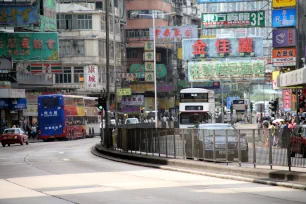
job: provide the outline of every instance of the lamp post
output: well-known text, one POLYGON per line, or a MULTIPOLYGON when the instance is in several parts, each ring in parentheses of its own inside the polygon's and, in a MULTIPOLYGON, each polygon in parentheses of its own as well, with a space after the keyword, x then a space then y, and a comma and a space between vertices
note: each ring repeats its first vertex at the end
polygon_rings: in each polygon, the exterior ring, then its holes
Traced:
MULTIPOLYGON (((156 44, 155 27, 155 18, 157 13, 155 12, 151 13, 153 14, 137 14, 140 16, 151 16, 153 20, 153 27, 152 25, 153 31, 153 41, 154 63, 153 67, 154 71, 154 95, 155 101, 154 99, 155 109, 155 128, 159 127, 158 126, 157 105, 157 88, 156 71, 156 44)), ((168 15, 172 15, 176 13, 164 13, 163 15, 167 16, 168 15)))

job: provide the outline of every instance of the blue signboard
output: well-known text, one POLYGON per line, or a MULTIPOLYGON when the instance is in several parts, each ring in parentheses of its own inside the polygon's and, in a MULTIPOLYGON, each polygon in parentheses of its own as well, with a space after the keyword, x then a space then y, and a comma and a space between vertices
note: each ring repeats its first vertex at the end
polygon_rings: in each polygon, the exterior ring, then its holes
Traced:
POLYGON ((0 109, 9 108, 9 99, 0 99, 0 109))
POLYGON ((230 109, 230 107, 232 103, 233 99, 234 100, 240 99, 240 97, 227 97, 227 109, 230 109))
POLYGON ((0 25, 16 25, 14 26, 29 25, 38 24, 39 22, 38 8, 38 4, 35 4, 31 5, 0 5, 0 25))
POLYGON ((292 27, 296 26, 296 9, 294 8, 290 8, 286 9, 280 9, 272 10, 272 27, 276 28, 279 27, 292 27))
POLYGON ((205 3, 224 3, 239 2, 248 2, 257 1, 255 0, 198 0, 198 4, 205 3))
POLYGON ((10 108, 14 110, 19 109, 26 109, 27 103, 26 104, 26 99, 24 98, 19 98, 15 100, 12 99, 11 102, 11 106, 10 108))

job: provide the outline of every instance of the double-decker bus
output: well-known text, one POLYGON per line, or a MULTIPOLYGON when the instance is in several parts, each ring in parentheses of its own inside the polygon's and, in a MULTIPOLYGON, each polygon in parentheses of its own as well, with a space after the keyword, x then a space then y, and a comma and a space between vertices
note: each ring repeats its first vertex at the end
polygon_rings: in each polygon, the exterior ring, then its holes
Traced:
POLYGON ((213 91, 205 89, 197 88, 189 88, 185 89, 182 89, 180 92, 179 116, 179 128, 194 128, 197 124, 206 123, 214 123, 215 107, 215 95, 213 91))
POLYGON ((101 121, 101 117, 98 113, 98 109, 96 105, 96 98, 79 96, 56 94, 51 94, 49 95, 43 95, 38 97, 38 121, 41 132, 40 138, 45 140, 53 138, 64 139, 68 139, 85 138, 87 135, 92 137, 96 133, 98 133, 101 121))

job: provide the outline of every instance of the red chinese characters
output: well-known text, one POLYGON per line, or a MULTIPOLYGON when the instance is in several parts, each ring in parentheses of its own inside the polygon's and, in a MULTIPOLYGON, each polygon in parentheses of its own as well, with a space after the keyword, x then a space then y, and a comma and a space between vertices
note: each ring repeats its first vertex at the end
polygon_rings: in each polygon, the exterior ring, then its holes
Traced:
POLYGON ((42 40, 35 39, 34 41, 33 39, 33 48, 36 49, 42 49, 42 40))
POLYGON ((230 41, 227 39, 217 39, 215 44, 217 49, 217 52, 220 54, 230 53, 230 41))
POLYGON ((180 37, 181 36, 181 32, 179 28, 175 28, 174 31, 174 36, 176 37, 180 37))
POLYGON ((192 33, 193 32, 189 29, 188 28, 185 32, 185 37, 191 37, 192 33))
POLYGON ((169 28, 166 28, 163 34, 164 37, 170 37, 171 33, 169 28))
POLYGON ((239 42, 238 52, 243 53, 252 53, 253 51, 253 43, 252 38, 241 38, 240 37, 239 42))
POLYGON ((200 55, 207 54, 207 51, 206 53, 205 48, 208 46, 205 44, 206 43, 200 40, 197 40, 195 44, 193 46, 193 50, 195 51, 191 52, 196 55, 200 55))
POLYGON ((51 39, 50 39, 46 42, 48 46, 48 49, 54 49, 55 41, 51 39))
POLYGON ((29 45, 29 38, 22 38, 21 43, 21 47, 24 49, 29 49, 30 48, 29 45))
POLYGON ((161 32, 161 30, 160 29, 156 29, 155 32, 155 37, 158 38, 161 32))

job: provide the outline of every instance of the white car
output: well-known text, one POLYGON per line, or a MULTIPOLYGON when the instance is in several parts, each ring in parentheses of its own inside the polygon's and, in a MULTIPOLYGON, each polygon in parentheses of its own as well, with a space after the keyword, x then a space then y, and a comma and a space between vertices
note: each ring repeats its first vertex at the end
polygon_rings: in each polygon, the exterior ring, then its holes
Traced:
POLYGON ((138 124, 139 122, 140 121, 136 118, 128 118, 125 120, 125 124, 138 124))

